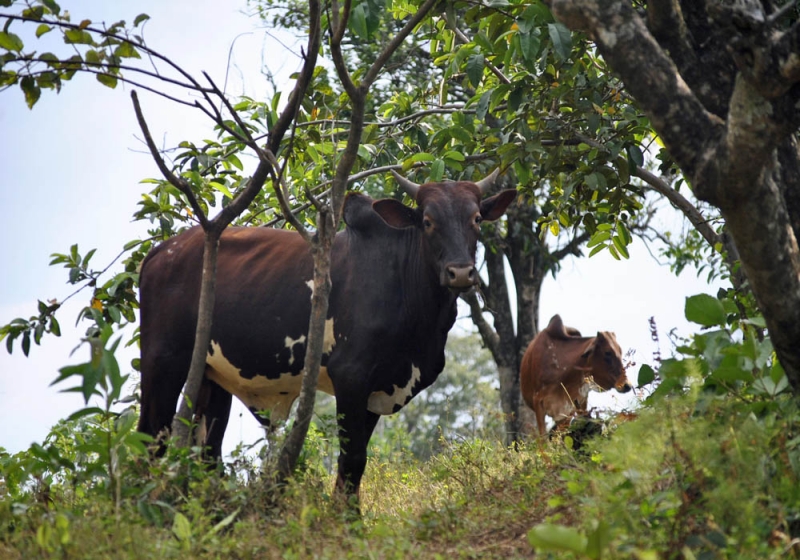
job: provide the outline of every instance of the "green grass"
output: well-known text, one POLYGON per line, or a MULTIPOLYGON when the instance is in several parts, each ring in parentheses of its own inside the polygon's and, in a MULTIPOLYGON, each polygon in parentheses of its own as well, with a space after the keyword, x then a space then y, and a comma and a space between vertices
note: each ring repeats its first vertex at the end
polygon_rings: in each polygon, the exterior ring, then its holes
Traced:
MULTIPOLYGON (((241 462, 234 473, 221 478, 192 466, 188 459, 172 457, 150 465, 141 460, 125 465, 122 498, 117 505, 101 482, 75 484, 68 474, 50 485, 0 486, 0 559, 59 558, 382 558, 603 558, 791 558, 796 551, 792 539, 800 537, 800 423, 791 401, 754 413, 752 405, 731 398, 687 396, 663 399, 655 408, 641 410, 636 419, 614 425, 579 452, 572 452, 562 440, 528 442, 515 452, 493 442, 470 440, 444 447, 444 451, 424 463, 402 452, 370 459, 362 485, 362 518, 354 518, 331 493, 333 478, 312 462, 279 494, 258 481, 257 466, 241 462), (533 533, 562 536, 535 552, 527 535, 533 533)), ((6 482, 12 459, 5 457, 1 474, 6 482)))

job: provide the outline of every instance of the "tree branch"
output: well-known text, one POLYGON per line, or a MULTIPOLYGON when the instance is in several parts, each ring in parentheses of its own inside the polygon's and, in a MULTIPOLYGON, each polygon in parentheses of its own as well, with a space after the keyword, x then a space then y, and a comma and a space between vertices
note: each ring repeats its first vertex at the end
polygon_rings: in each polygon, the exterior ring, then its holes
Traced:
MULTIPOLYGON (((467 44, 472 41, 461 30, 456 27, 456 22, 451 22, 446 13, 443 16, 448 26, 454 33, 457 39, 463 44, 467 44)), ((510 84, 511 80, 506 76, 505 76, 501 70, 489 61, 485 61, 484 63, 489 70, 504 84, 510 84)))
POLYGON ((573 29, 586 31, 595 42, 600 52, 612 68, 620 75, 629 91, 648 115, 672 155, 689 177, 693 177, 705 161, 716 156, 708 147, 715 147, 718 139, 722 136, 724 124, 722 120, 706 110, 687 85, 668 56, 653 38, 630 4, 625 2, 611 2, 563 0, 547 0, 555 16, 573 29), (692 123, 691 130, 681 123, 692 123))
POLYGON ((395 36, 378 56, 366 73, 361 86, 363 88, 367 88, 371 86, 386 63, 403 42, 411 33, 418 24, 427 16, 429 12, 440 0, 426 0, 424 3, 395 36))
POLYGON ((560 261, 568 255, 580 255, 579 249, 582 244, 589 240, 590 236, 589 232, 584 230, 580 234, 575 236, 564 246, 550 253, 550 258, 556 262, 560 261))
POLYGON ((167 166, 160 154, 153 140, 139 103, 138 96, 135 90, 132 90, 131 96, 137 120, 141 129, 146 143, 152 156, 164 178, 186 196, 188 201, 204 230, 209 226, 209 222, 202 208, 199 204, 189 184, 183 179, 175 175, 167 166))
POLYGON ((467 303, 470 309, 471 318, 478 330, 484 343, 493 356, 499 351, 499 337, 490 324, 485 319, 483 314, 484 310, 479 300, 477 290, 471 290, 468 292, 460 295, 460 298, 467 303))

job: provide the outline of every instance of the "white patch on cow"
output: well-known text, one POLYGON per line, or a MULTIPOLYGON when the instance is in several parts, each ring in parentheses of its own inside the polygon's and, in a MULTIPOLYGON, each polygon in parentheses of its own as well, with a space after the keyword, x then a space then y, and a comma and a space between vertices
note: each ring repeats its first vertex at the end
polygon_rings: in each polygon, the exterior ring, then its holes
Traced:
MULTIPOLYGON (((241 400, 244 405, 251 409, 262 411, 268 411, 271 422, 280 422, 285 421, 289 414, 291 407, 301 390, 302 376, 289 373, 282 373, 278 378, 270 379, 261 375, 248 379, 241 376, 241 370, 233 365, 224 355, 220 345, 212 340, 211 347, 214 352, 207 355, 207 377, 241 400)), ((322 367, 320 371, 317 389, 333 395, 333 386, 326 368, 322 367)))
POLYGON ((303 344, 306 339, 306 335, 301 335, 298 339, 293 339, 288 336, 285 339, 285 347, 290 350, 289 365, 293 364, 295 360, 294 351, 293 347, 297 344, 303 344))
POLYGON ((336 343, 334 332, 334 322, 333 318, 331 318, 326 320, 325 324, 323 340, 323 354, 330 354, 334 347, 336 343))
POLYGON ((306 282, 306 284, 311 292, 311 297, 313 297, 314 291, 314 283, 313 279, 306 282))
POLYGON ((367 409, 374 413, 382 415, 389 415, 395 413, 395 405, 404 406, 413 394, 413 390, 421 378, 421 372, 416 366, 412 366, 412 375, 407 385, 402 388, 394 384, 394 390, 391 395, 381 391, 374 392, 369 396, 367 409))

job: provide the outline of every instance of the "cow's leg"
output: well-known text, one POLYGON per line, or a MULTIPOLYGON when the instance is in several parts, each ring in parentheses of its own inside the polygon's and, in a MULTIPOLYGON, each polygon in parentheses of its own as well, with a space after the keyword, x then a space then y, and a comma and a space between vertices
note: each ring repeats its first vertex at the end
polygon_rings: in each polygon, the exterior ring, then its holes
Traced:
POLYGON ((228 423, 232 401, 232 395, 216 383, 204 377, 201 393, 204 398, 202 403, 198 403, 198 415, 202 416, 204 422, 205 436, 203 443, 205 448, 204 455, 208 458, 218 462, 222 457, 222 444, 225 431, 228 423))
MULTIPOLYGON (((191 357, 169 352, 159 354, 157 349, 152 348, 148 351, 143 352, 141 363, 141 407, 138 430, 156 438, 163 438, 168 436, 179 398, 187 376, 191 357)), ((158 452, 164 452, 163 440, 158 452)))
POLYGON ((338 474, 336 484, 336 491, 353 500, 350 504, 357 506, 360 483, 366 466, 368 442, 380 416, 367 410, 366 405, 366 398, 361 406, 353 406, 352 401, 337 398, 337 413, 339 429, 340 453, 338 460, 338 474))
POLYGON ((536 422, 540 437, 546 436, 547 430, 546 428, 545 417, 544 403, 540 399, 534 398, 532 407, 535 415, 536 422))

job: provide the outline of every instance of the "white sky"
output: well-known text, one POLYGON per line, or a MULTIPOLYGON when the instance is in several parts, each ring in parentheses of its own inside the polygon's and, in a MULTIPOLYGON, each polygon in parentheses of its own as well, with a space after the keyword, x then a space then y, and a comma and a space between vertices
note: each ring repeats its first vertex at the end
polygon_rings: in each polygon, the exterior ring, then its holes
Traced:
MULTIPOLYGON (((110 91, 90 77, 78 75, 57 94, 46 90, 32 111, 28 110, 18 88, 0 93, 0 302, 0 324, 36 314, 36 300, 63 299, 73 291, 62 268, 48 267, 51 252, 65 253, 76 242, 82 254, 95 247, 94 268, 104 267, 128 240, 145 236, 146 225, 130 221, 142 193, 150 189, 138 181, 159 174, 142 144, 126 85, 110 91)), ((634 375, 641 363, 652 363, 653 346, 647 320, 654 315, 659 328, 662 355, 670 354, 667 332, 676 327, 684 336, 694 331, 683 318, 684 297, 701 292, 716 293, 689 270, 678 278, 655 263, 639 240, 630 247, 631 260, 618 262, 605 253, 589 259, 568 259, 557 279, 547 278, 542 292, 540 324, 544 327, 552 315, 559 312, 566 323, 588 334, 598 330, 614 330, 622 347, 636 349, 634 375)), ((234 42, 227 91, 262 98, 270 90, 260 71, 265 63, 275 74, 288 75, 299 67, 299 59, 256 28, 259 20, 245 16, 246 0, 219 3, 208 0, 141 0, 135 3, 117 3, 100 0, 62 1, 62 9, 70 9, 74 21, 86 18, 109 23, 147 12, 152 18, 145 27, 148 45, 172 59, 199 78, 205 70, 220 84, 225 83, 230 46, 234 42)), ((70 356, 86 327, 74 328, 74 316, 92 294, 87 290, 71 300, 59 313, 63 337, 45 337, 42 347, 32 346, 30 358, 25 359, 18 345, 11 357, 0 347, 0 446, 14 452, 44 438, 52 425, 83 405, 81 396, 58 392, 67 386, 48 387, 62 366, 87 361, 87 349, 70 356)), ((209 122, 201 113, 173 104, 141 91, 141 102, 155 140, 171 147, 183 139, 199 141, 211 136, 209 122)), ((250 442, 260 435, 255 420, 240 407, 233 411, 225 447, 230 450, 242 436, 250 442)), ((129 349, 118 354, 125 373, 135 352, 129 349)), ((612 392, 593 403, 615 400, 612 392)), ((10 30, 22 35, 17 23, 10 30)))

